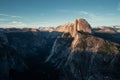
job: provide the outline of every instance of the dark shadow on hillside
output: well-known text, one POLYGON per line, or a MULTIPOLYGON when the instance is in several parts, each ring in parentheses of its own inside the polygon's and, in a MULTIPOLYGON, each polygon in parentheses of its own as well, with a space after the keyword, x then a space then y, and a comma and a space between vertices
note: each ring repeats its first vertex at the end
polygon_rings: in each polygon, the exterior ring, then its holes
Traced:
MULTIPOLYGON (((13 68, 12 67, 9 71, 9 80, 58 80, 58 78, 59 70, 55 70, 55 69, 51 64, 47 63, 45 63, 46 56, 47 58, 48 56, 49 55, 54 42, 57 37, 58 36, 62 34, 63 33, 57 32, 40 31, 34 32, 29 31, 25 32, 15 31, 10 32, 12 31, 7 32, 1 31, 3 33, 7 36, 8 42, 9 43, 5 45, 12 48, 16 51, 15 53, 13 52, 15 54, 19 54, 21 58, 20 59, 26 64, 28 68, 26 70, 22 71, 21 72, 13 68)), ((13 55, 14 56, 17 58, 19 58, 19 56, 13 55)), ((10 53, 8 56, 8 57, 10 56, 11 57, 10 53)), ((4 47, 5 49, 7 48, 5 47, 4 47)), ((1 52, 3 50, 2 48, 1 52)), ((7 50, 8 52, 10 51, 8 50, 7 50)))
POLYGON ((120 33, 116 33, 112 34, 113 33, 109 34, 111 33, 97 33, 97 32, 93 34, 94 36, 103 38, 112 42, 119 43, 120 45, 120 33))

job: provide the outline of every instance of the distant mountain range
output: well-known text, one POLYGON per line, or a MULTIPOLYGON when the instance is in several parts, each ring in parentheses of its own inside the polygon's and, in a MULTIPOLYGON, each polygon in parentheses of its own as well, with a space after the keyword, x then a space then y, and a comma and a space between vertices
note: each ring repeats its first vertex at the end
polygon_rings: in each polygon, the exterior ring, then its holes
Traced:
MULTIPOLYGON (((54 31, 63 32, 66 28, 67 27, 73 25, 73 23, 66 23, 66 24, 55 27, 46 27, 32 28, 20 28, 22 29, 18 28, 0 28, 0 31, 9 31, 7 32, 12 31, 24 31, 22 32, 31 31, 35 32, 38 31, 46 31, 50 32, 54 31)), ((120 25, 114 25, 112 26, 95 26, 91 28, 94 30, 107 30, 105 29, 115 30, 115 32, 118 32, 120 31, 120 25), (117 31, 117 30, 118 30, 119 31, 117 31)))

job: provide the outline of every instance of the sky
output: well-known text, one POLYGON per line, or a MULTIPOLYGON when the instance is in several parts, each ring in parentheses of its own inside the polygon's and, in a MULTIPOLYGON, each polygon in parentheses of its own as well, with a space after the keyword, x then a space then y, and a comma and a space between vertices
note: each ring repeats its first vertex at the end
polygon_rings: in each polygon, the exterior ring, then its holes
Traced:
POLYGON ((65 23, 72 22, 77 18, 83 18, 87 20, 91 25, 92 27, 97 26, 103 26, 120 25, 120 0, 0 0, 0 28, 4 28, 15 27, 19 28, 28 27, 54 27, 65 24, 65 23))

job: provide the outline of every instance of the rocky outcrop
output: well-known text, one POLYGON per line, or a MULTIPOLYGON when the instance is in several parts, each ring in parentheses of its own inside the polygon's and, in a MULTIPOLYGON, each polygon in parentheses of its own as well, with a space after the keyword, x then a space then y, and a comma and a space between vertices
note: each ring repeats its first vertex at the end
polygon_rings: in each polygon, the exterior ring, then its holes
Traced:
MULTIPOLYGON (((60 80, 118 80, 120 79, 119 75, 120 71, 119 64, 120 57, 119 54, 120 54, 119 50, 118 45, 112 42, 111 42, 99 37, 97 37, 91 34, 92 33, 91 28, 87 22, 83 19, 78 19, 80 20, 75 20, 75 23, 73 29, 69 29, 71 30, 65 33, 60 37, 57 38, 53 45, 51 53, 48 57, 46 61, 50 62, 57 68, 55 69, 60 69, 61 73, 60 78, 60 80), (117 69, 117 73, 116 71, 117 69), (72 30, 74 31, 71 31, 72 30), (119 65, 116 65, 117 64, 119 65)), ((69 28, 71 28, 70 26, 69 28)))
POLYGON ((74 28, 75 26, 77 31, 81 31, 89 33, 92 33, 90 24, 84 19, 76 19, 74 24, 74 28))
POLYGON ((55 30, 55 31, 62 32, 72 32, 73 30, 73 28, 74 24, 72 23, 66 23, 66 24, 58 26, 55 30))
POLYGON ((61 80, 107 80, 116 80, 117 78, 119 79, 120 77, 117 76, 119 76, 120 68, 117 67, 119 67, 119 59, 120 59, 119 55, 119 51, 115 44, 105 40, 101 38, 95 37, 91 35, 82 34, 78 35, 78 39, 75 41, 73 40, 76 40, 69 36, 71 35, 67 33, 61 37, 57 38, 52 49, 52 51, 50 55, 49 56, 46 61, 50 61, 56 68, 56 69, 60 69, 61 73, 61 80), (75 42, 74 46, 73 43, 73 42, 75 42), (117 70, 119 71, 116 72, 116 71, 117 70), (118 65, 116 65, 117 63, 118 65), (117 75, 114 75, 115 74, 117 75))
POLYGON ((90 33, 91 35, 92 31, 90 24, 84 19, 80 18, 81 19, 75 19, 74 25, 73 23, 68 23, 62 26, 57 27, 56 30, 56 31, 65 32, 65 33, 68 32, 74 37, 78 32, 81 32, 90 33))

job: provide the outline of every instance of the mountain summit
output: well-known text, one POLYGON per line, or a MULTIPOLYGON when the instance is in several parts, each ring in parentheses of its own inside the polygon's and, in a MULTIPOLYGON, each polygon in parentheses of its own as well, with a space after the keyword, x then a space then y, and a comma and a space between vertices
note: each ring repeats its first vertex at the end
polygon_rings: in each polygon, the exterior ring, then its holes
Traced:
POLYGON ((76 36, 75 35, 79 30, 79 32, 92 33, 91 27, 89 23, 84 19, 80 18, 81 19, 75 19, 74 25, 73 28, 74 29, 70 28, 71 29, 70 32, 71 33, 72 33, 72 36, 76 36), (73 31, 71 32, 71 31, 72 29, 73 31))
POLYGON ((118 80, 114 78, 115 77, 119 75, 119 70, 115 64, 119 64, 119 60, 118 62, 119 56, 119 49, 116 44, 110 41, 109 41, 97 36, 94 35, 96 34, 91 34, 92 32, 92 30, 88 22, 84 19, 76 19, 74 25, 70 25, 65 26, 63 35, 58 37, 55 41, 51 51, 51 53, 48 57, 46 61, 51 62, 53 66, 54 65, 56 69, 60 69, 62 76, 60 80, 118 80), (113 72, 114 69, 114 74, 113 72), (116 67, 116 71, 115 69, 116 67))
POLYGON ((79 32, 91 33, 89 34, 93 33, 92 32, 90 24, 84 19, 80 18, 79 19, 75 19, 74 23, 68 23, 62 26, 57 27, 56 30, 56 31, 65 32, 69 32, 72 36, 73 37, 79 32))
POLYGON ((84 19, 80 18, 81 19, 76 19, 74 25, 75 28, 76 26, 77 31, 81 31, 89 33, 92 33, 90 24, 84 19))

